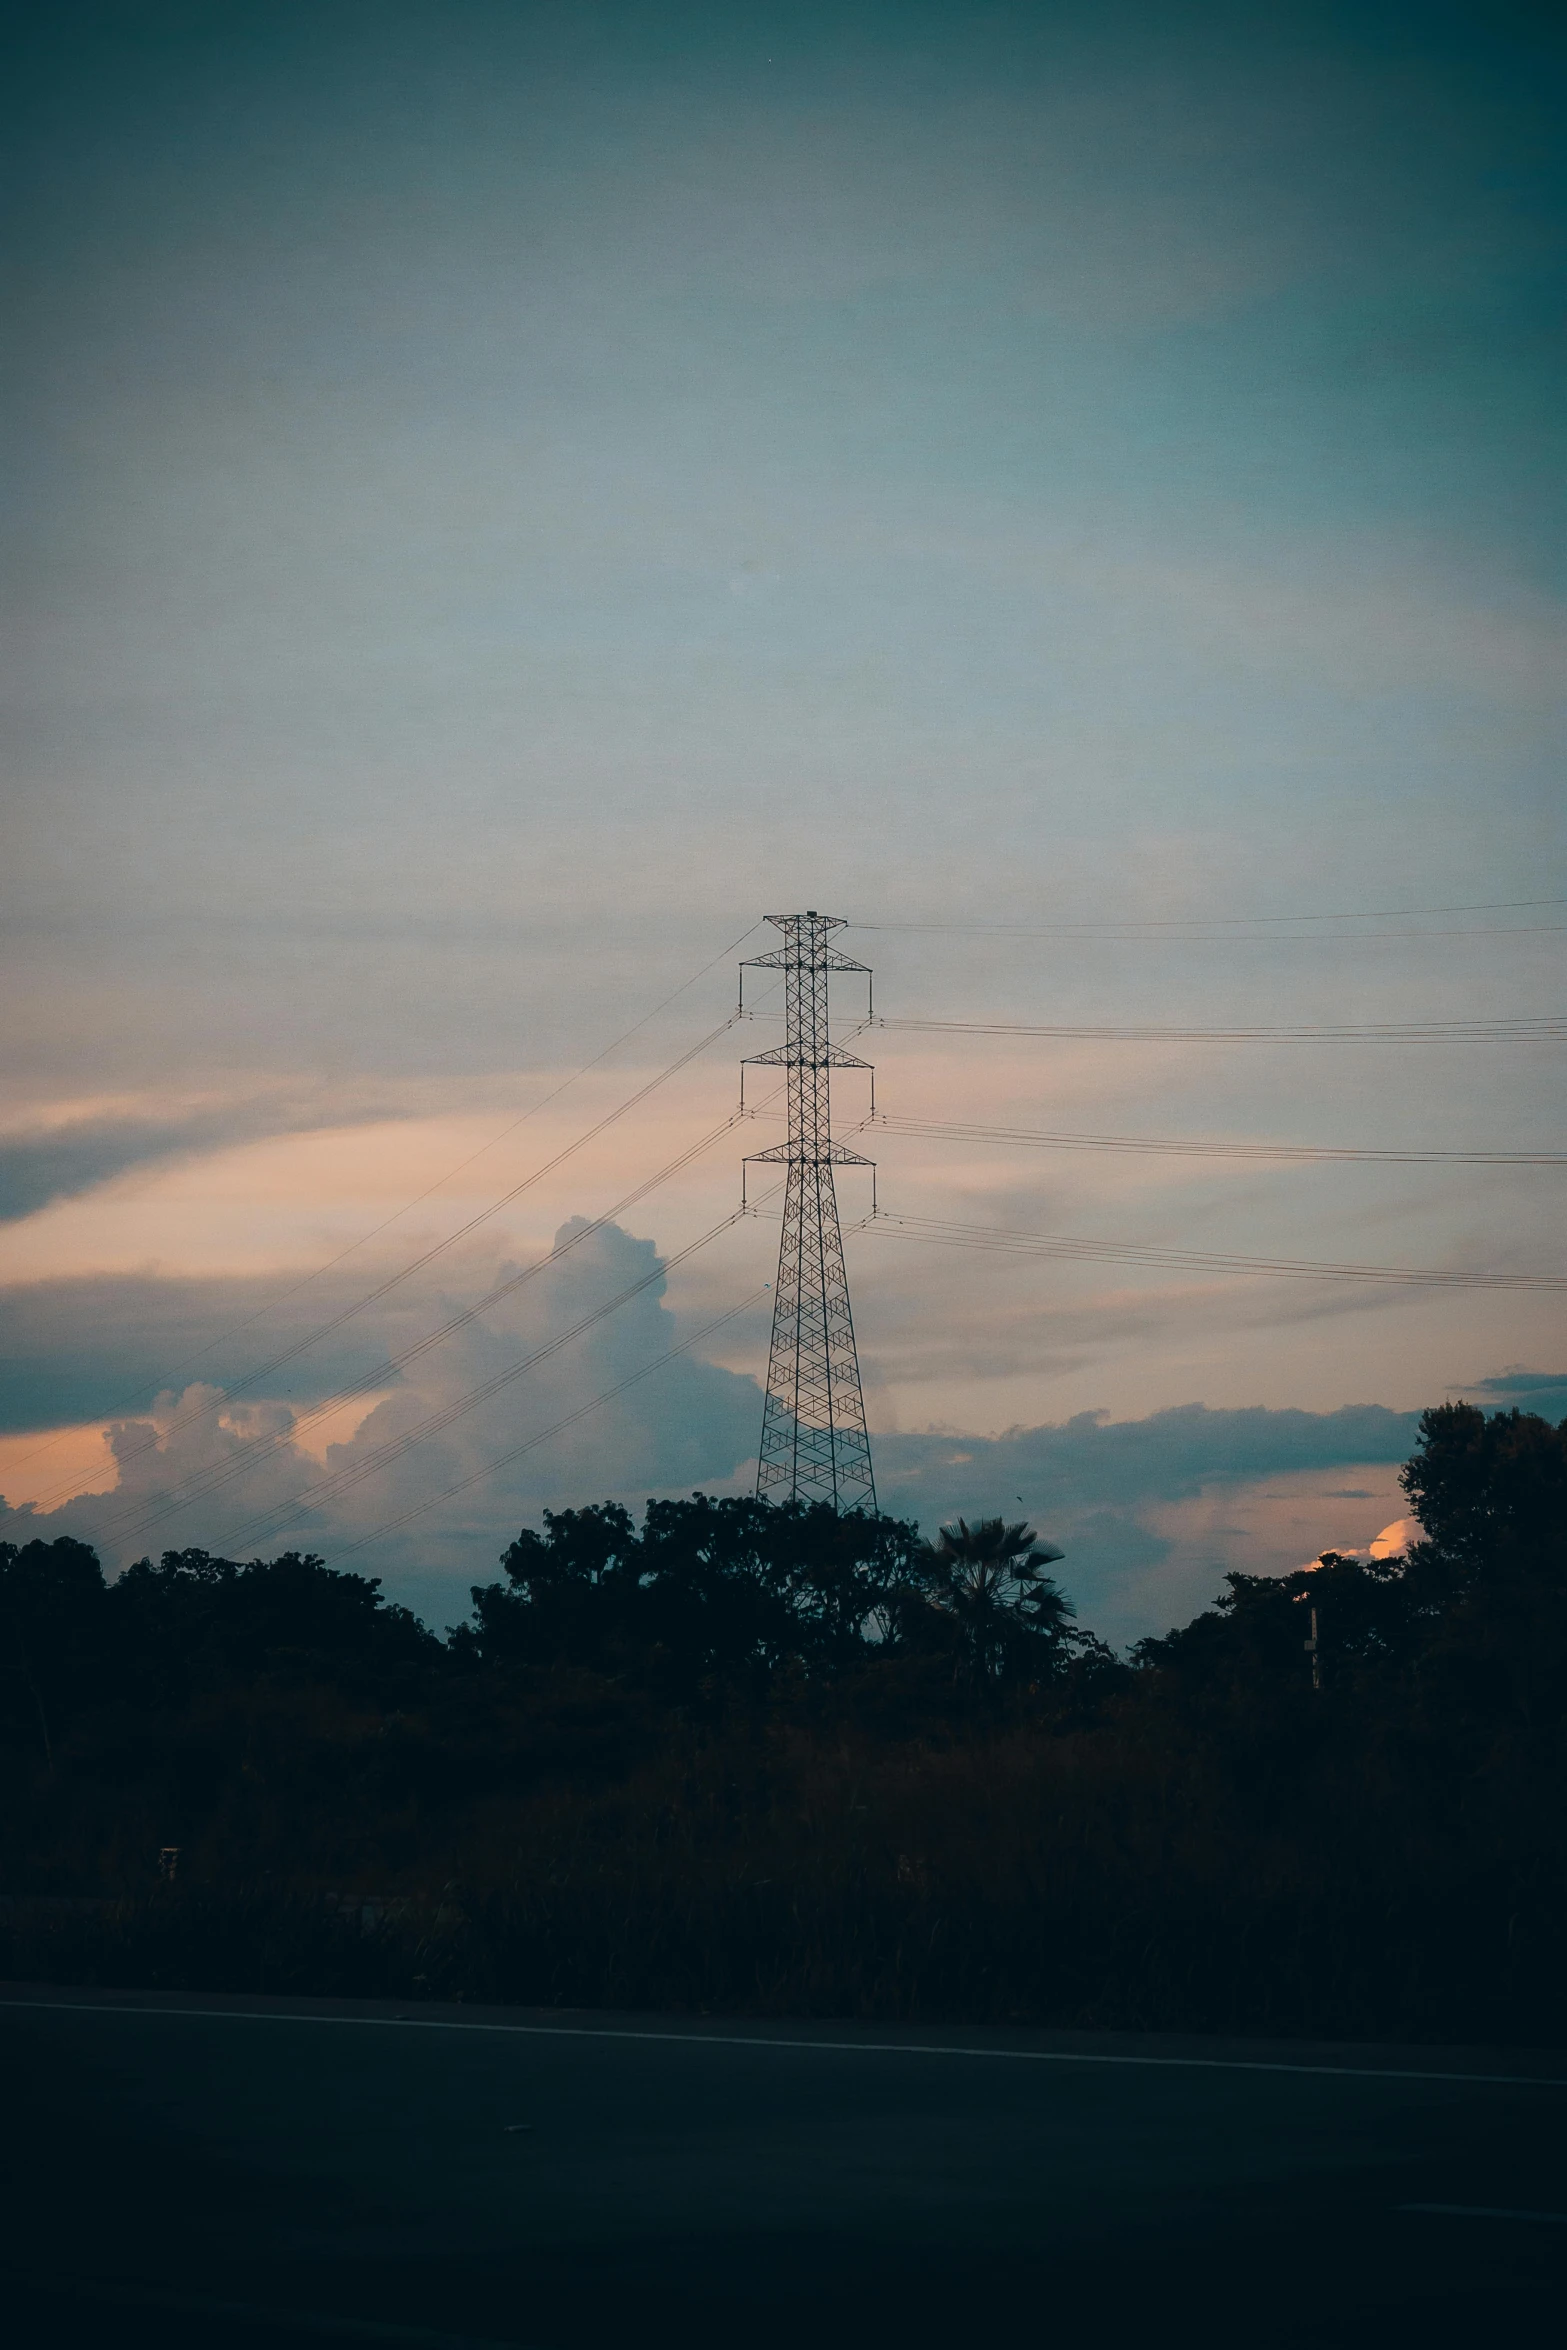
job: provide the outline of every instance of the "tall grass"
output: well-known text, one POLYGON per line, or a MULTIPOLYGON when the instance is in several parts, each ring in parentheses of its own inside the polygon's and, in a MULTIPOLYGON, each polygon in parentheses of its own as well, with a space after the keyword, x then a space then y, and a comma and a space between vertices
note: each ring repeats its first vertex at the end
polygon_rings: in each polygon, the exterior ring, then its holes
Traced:
MULTIPOLYGON (((528 1791, 401 1804, 347 1867, 346 1818, 286 1868, 236 1868, 235 1814, 224 1808, 182 1856, 175 1885, 122 1889, 95 1909, 22 1899, 0 1917, 0 1967, 13 1978, 225 1991, 292 1992, 717 2013, 1357 2037, 1556 2040, 1567 1951, 1557 1895, 1560 1856, 1531 1833, 1499 1833, 1494 1804, 1430 1804, 1395 1771, 1380 1783, 1357 1772, 1352 1806, 1328 1778, 1253 1802, 1222 1793, 1193 1759, 1124 1720, 1065 1734, 1020 1721, 974 1725, 943 1743, 880 1739, 851 1728, 774 1721, 678 1732, 627 1774, 590 1787, 560 1776, 528 1791)), ((281 1817, 254 1844, 276 1863, 290 1841, 281 1817)))

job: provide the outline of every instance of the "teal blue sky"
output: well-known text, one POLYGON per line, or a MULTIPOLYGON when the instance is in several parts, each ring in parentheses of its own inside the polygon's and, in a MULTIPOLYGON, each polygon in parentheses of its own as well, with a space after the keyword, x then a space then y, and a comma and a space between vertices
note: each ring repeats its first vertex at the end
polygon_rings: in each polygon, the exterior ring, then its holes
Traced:
MULTIPOLYGON (((73 1332, 117 1282, 233 1298, 331 1252, 370 1195, 352 1147, 307 1184, 282 1171, 330 1130, 374 1132, 382 1164, 466 1139, 574 1068, 767 910, 811 902, 850 916, 888 1012, 1020 1020, 1405 1021, 1561 1012, 1564 46, 1555 11, 1514 6, 551 7, 64 5, 13 29, 5 130, 11 319, 2 597, 11 641, 3 974, 15 1017, 0 1070, 1 1315, 36 1336, 44 1284, 73 1332), (895 926, 1170 922, 1197 935, 982 936, 895 926)), ((1561 1321, 1550 1296, 1362 1295, 1065 1287, 876 1245, 856 1273, 873 1410, 887 1429, 997 1429, 1186 1405, 1409 1409, 1464 1384, 1558 1366, 1561 1321)), ((1538 1047, 1067 1056, 884 1039, 884 1101, 922 1115, 1080 1129, 1525 1149, 1559 1143, 1559 1064, 1538 1047)), ((887 1183, 922 1212, 1274 1255, 1558 1271, 1559 1170, 1165 1170, 1137 1181, 886 1141, 887 1183)), ((595 1213, 673 1140, 626 1126, 609 1160, 561 1180, 548 1214, 595 1213)), ((728 1002, 720 970, 614 1065, 657 1067, 728 1002)), ((94 1424, 91 1367, 76 1336, 35 1383, 53 1418, 94 1424)), ((744 1291, 765 1238, 671 1288, 677 1323, 744 1291)), ((667 1249, 713 1204, 698 1185, 632 1224, 667 1249)), ((733 1039, 682 1109, 695 1133, 732 1081, 733 1039)), ((185 1305, 149 1314, 148 1379, 185 1305)), ((749 1323, 725 1364, 756 1368, 749 1323)))

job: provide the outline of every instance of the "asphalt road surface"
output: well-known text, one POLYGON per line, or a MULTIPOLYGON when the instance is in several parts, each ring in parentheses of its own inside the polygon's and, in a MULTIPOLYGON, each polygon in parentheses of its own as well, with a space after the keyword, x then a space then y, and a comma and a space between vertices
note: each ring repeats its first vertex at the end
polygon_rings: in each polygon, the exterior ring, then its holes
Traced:
POLYGON ((1567 2273, 1567 2055, 1219 2043, 1118 2036, 784 2024, 55 1990, 0 1986, 4 2166, 1 2334, 10 2350, 97 2343, 119 2350, 294 2350, 311 2340, 456 2350, 804 2345, 804 2350, 1047 2345, 1363 2345, 1392 2350, 1559 2341, 1567 2273))

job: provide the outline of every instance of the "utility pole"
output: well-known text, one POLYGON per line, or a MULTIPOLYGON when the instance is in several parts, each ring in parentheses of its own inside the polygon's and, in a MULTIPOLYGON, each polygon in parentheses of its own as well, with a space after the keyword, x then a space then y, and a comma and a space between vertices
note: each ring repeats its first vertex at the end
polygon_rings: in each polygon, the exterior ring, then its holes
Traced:
POLYGON ((747 1161, 788 1167, 756 1493, 828 1504, 838 1511, 877 1506, 832 1169, 837 1165, 874 1165, 830 1136, 830 1069, 872 1066, 829 1041, 829 973, 870 971, 829 946, 829 935, 845 922, 814 912, 766 917, 785 936, 782 947, 741 964, 741 988, 747 966, 780 970, 784 973, 786 1042, 747 1061, 787 1071, 788 1139, 747 1161))

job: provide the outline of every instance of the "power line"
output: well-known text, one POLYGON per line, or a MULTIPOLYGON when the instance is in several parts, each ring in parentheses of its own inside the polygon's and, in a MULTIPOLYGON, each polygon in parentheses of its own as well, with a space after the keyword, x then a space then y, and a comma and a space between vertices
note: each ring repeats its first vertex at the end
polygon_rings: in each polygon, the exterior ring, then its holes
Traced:
POLYGON ((1031 1024, 992 1021, 920 1019, 877 1015, 873 1025, 895 1031, 1050 1038, 1068 1040, 1151 1042, 1352 1041, 1541 1043, 1567 1040, 1567 1015, 1421 1022, 1310 1024, 1224 1028, 1145 1025, 1031 1024))
POLYGON ((762 1301, 768 1292, 765 1286, 750 1293, 745 1299, 649 1364, 632 1373, 546 1429, 442 1490, 333 1553, 337 1561, 353 1554, 443 1502, 488 1479, 501 1469, 567 1430, 634 1385, 681 1356, 762 1301))
MULTIPOLYGON (((167 1428, 120 1454, 126 1463, 163 1444, 169 1436, 225 1409, 234 1397, 298 1358, 325 1337, 333 1334, 462 1240, 466 1238, 639 1105, 736 1025, 738 1015, 732 1015, 578 1138, 495 1201, 338 1314, 258 1366, 212 1398, 176 1416, 167 1428)), ((362 1380, 332 1400, 332 1405, 364 1390, 362 1380)), ((60 1487, 42 1498, 41 1506, 48 1509, 64 1491, 60 1487)), ((709 1141, 728 1129, 726 1124, 708 1137, 709 1141)), ((329 1406, 321 1405, 312 1416, 319 1417, 329 1406)), ((620 1204, 628 1206, 640 1192, 620 1204)), ((578 1233, 569 1246, 587 1235, 578 1233)), ((448 1327, 456 1328, 470 1313, 448 1327)))
MULTIPOLYGON (((356 1388, 345 1391, 292 1420, 288 1429, 252 1441, 240 1455, 228 1457, 153 1508, 110 1523, 108 1531, 122 1541, 133 1538, 262 1464, 267 1457, 292 1446, 300 1430, 327 1416, 355 1393, 365 1392, 555 1263, 571 1249, 687 1163, 742 1119, 739 1112, 569 1241, 368 1376, 356 1388)), ((276 1505, 243 1525, 235 1541, 279 1518, 284 1522, 301 1500, 330 1497, 397 1461, 411 1446, 440 1431, 648 1288, 757 1207, 742 1207, 539 1350, 382 1446, 364 1462, 354 1463, 287 1504, 276 1505)), ((783 1187, 775 1183, 761 1197, 765 1201, 783 1187)), ((849 1130, 860 1132, 868 1119, 849 1130)))
MULTIPOLYGON (((631 1026, 482 1145, 389 1216, 216 1337, 172 1369, 160 1373, 93 1417, 110 1419, 150 1393, 155 1395, 213 1352, 315 1282, 425 1202, 562 1095, 650 1023, 709 972, 728 959, 761 925, 753 923, 631 1026)), ((16 1459, 15 1467, 40 1457, 63 1440, 64 1432, 16 1459)))
MULTIPOLYGON (((1567 1287, 1567 1276, 1475 1273, 1256 1257, 1206 1251, 1092 1241, 1066 1236, 1014 1232, 923 1217, 880 1216, 875 1225, 906 1238, 944 1245, 1196 1271, 1302 1278, 1333 1278, 1403 1285, 1554 1290, 1567 1287)), ((890 1018, 860 1022, 849 1034, 873 1025, 914 1032, 1066 1039, 1159 1042, 1274 1042, 1286 1040, 1541 1043, 1567 1038, 1567 1015, 1481 1019, 1218 1028, 1050 1024, 890 1018)), ((244 1441, 235 1454, 196 1473, 175 1495, 162 1497, 152 1509, 134 1503, 123 1521, 133 1535, 207 1496, 295 1442, 300 1432, 380 1385, 544 1271, 687 1165, 740 1121, 737 1112, 552 1251, 351 1384, 292 1420, 288 1430, 244 1441)), ((1043 1148, 1088 1149, 1164 1155, 1286 1160, 1350 1160, 1409 1164, 1538 1165, 1567 1163, 1567 1153, 1432 1151, 1399 1151, 1321 1146, 1052 1133, 998 1126, 964 1125, 895 1116, 880 1120, 894 1131, 927 1137, 1043 1148)), ((736 1012, 541 1167, 357 1301, 246 1374, 224 1392, 182 1414, 121 1456, 126 1463, 164 1446, 174 1435, 215 1413, 357 1317, 491 1219, 648 1098, 736 1025, 736 1012)), ((392 1465, 415 1445, 437 1434, 632 1299, 730 1227, 737 1217, 730 1216, 668 1260, 523 1359, 382 1445, 246 1524, 259 1526, 285 1523, 292 1515, 325 1503, 392 1465)), ((205 1355, 343 1261, 471 1165, 629 1039, 753 934, 755 924, 598 1055, 407 1205, 200 1351, 205 1355)), ((754 1300, 749 1300, 537 1436, 477 1473, 363 1537, 365 1543, 418 1515, 552 1437, 747 1309, 754 1300)), ((1379 914, 1215 918, 1229 934, 1249 920, 1272 924, 1399 917, 1408 910, 1382 909, 1379 914)), ((1173 921, 1154 923, 1058 925, 1053 928, 1082 935, 1175 934, 1173 921)), ((866 929, 963 930, 977 925, 867 924, 866 929)), ((1500 902, 1497 910, 1564 904, 1566 900, 1500 902)), ((788 1061, 794 1044, 757 1058, 788 1061)), ((838 961, 849 967, 844 958, 817 957, 813 947, 811 969, 838 961)), ((986 926, 1003 935, 1023 934, 1023 925, 986 926)), ((1433 914, 1487 909, 1474 906, 1422 910, 1433 914)), ((766 959, 783 965, 788 956, 782 952, 766 959)), ((822 1056, 828 1053, 822 1019, 822 1056)), ((787 919, 817 924, 813 916, 787 919)), ((853 1061, 837 1047, 833 1057, 853 1061)), ((1565 924, 1514 927, 1567 928, 1565 924)), ((856 1156, 831 1145, 835 1155, 856 1156)), ((847 1290, 844 1284, 843 1311, 847 1315, 847 1290)), ((774 1156, 789 1156, 782 1145, 774 1156)), ((863 1406, 859 1426, 863 1437, 863 1406)))
MULTIPOLYGON (((715 1141, 751 1115, 738 1111, 541 1259, 495 1287, 481 1299, 347 1387, 293 1418, 288 1428, 250 1440, 239 1451, 212 1465, 149 1510, 136 1503, 105 1529, 115 1539, 131 1539, 264 1463, 264 1459, 292 1446, 300 1430, 320 1422, 356 1396, 371 1392, 400 1370, 538 1276, 696 1158, 715 1141)), ((747 1212, 744 1207, 615 1298, 539 1353, 444 1410, 440 1425, 445 1426, 546 1355, 632 1298, 747 1212)), ((423 1425, 382 1449, 372 1466, 385 1466, 434 1428, 423 1425)), ((159 1447, 180 1423, 173 1423, 137 1452, 159 1447)), ((340 1474, 357 1483, 357 1464, 340 1474)), ((862 1119, 850 1132, 859 1132, 869 1120, 862 1119)), ((849 1030, 851 1038, 860 1032, 863 1022, 849 1030)), ((769 1199, 779 1185, 762 1195, 769 1199)))
POLYGON ((299 1512, 332 1500, 401 1459, 409 1450, 446 1429, 654 1285, 736 1224, 745 1211, 737 1209, 695 1240, 559 1334, 520 1360, 346 1467, 305 1488, 289 1502, 276 1504, 243 1524, 231 1540, 267 1539, 299 1512))
MULTIPOLYGON (((894 922, 851 923, 851 927, 871 931, 1013 936, 1098 935, 1121 937, 1141 933, 1223 933, 1236 930, 1319 922, 1412 919, 1427 915, 1444 916, 1471 911, 1536 910, 1567 905, 1567 898, 1553 897, 1538 900, 1469 902, 1435 907, 1344 910, 1283 915, 1248 914, 1231 916, 1203 915, 1033 925, 1004 923, 894 922)), ((1492 929, 1451 933, 1394 932, 1388 936, 1433 935, 1497 935, 1492 929)), ((1547 925, 1506 926, 1524 932, 1562 927, 1547 925)))
MULTIPOLYGON (((215 1465, 151 1509, 111 1522, 108 1530, 122 1540, 133 1538, 262 1464, 265 1458, 293 1445, 299 1430, 329 1415, 355 1394, 366 1392, 546 1269, 683 1166, 750 1114, 738 1112, 568 1241, 358 1383, 292 1420, 288 1429, 252 1441, 241 1453, 215 1465)), ((280 1528, 303 1503, 329 1498, 392 1465, 416 1444, 438 1433, 665 1276, 755 1208, 743 1206, 540 1349, 386 1443, 370 1455, 246 1523, 231 1540, 246 1539, 254 1529, 280 1528)), ((761 1196, 766 1200, 783 1187, 775 1184, 761 1196)), ((863 1118, 850 1132, 860 1132, 869 1121, 863 1118)))
POLYGON ((1415 927, 1370 931, 1266 932, 1236 928, 1216 928, 1210 923, 1186 928, 1151 929, 1137 924, 1123 928, 1107 925, 1086 929, 926 924, 854 926, 865 930, 903 929, 920 934, 1047 938, 1101 937, 1124 944, 1211 943, 1292 945, 1404 940, 1419 938, 1453 939, 1559 935, 1567 930, 1565 924, 1470 925, 1454 928, 1415 927))
MULTIPOLYGON (((374 1369, 291 1421, 290 1428, 249 1440, 241 1451, 209 1466, 149 1514, 139 1502, 106 1529, 120 1539, 130 1538, 260 1464, 263 1459, 291 1445, 300 1430, 320 1421, 356 1397, 373 1391, 414 1361, 539 1276, 688 1164, 741 1121, 737 1111, 593 1220, 586 1223, 546 1255, 489 1291, 485 1296, 374 1369)), ((138 1450, 157 1449, 182 1423, 175 1422, 138 1450)))
POLYGON ((1164 1155, 1280 1161, 1523 1166, 1567 1164, 1567 1151, 1551 1152, 1457 1150, 1416 1148, 1399 1150, 1275 1143, 1053 1132, 950 1122, 878 1113, 874 1124, 891 1132, 932 1139, 1147 1155, 1164 1155))
MULTIPOLYGON (((684 1164, 742 1119, 739 1113, 568 1242, 370 1376, 354 1391, 346 1391, 292 1421, 288 1429, 255 1441, 239 1456, 231 1456, 152 1509, 111 1524, 108 1530, 120 1539, 131 1539, 260 1465, 265 1458, 292 1445, 299 1430, 333 1411, 354 1392, 363 1392, 539 1273, 684 1164)), ((241 1540, 277 1521, 280 1527, 302 1502, 331 1498, 394 1463, 419 1442, 445 1428, 658 1281, 757 1207, 743 1206, 540 1349, 388 1442, 362 1462, 355 1463, 285 1504, 274 1504, 227 1539, 241 1540)), ((783 1187, 775 1183, 762 1196, 763 1202, 783 1187)), ((858 1133, 869 1121, 863 1119, 848 1131, 858 1133)))
POLYGON ((1171 1269, 1298 1278, 1335 1278, 1399 1285, 1477 1289, 1567 1291, 1567 1276, 1473 1272, 1271 1258, 1021 1232, 928 1218, 893 1216, 882 1212, 869 1227, 900 1237, 947 1245, 1048 1257, 1125 1263, 1171 1269))

